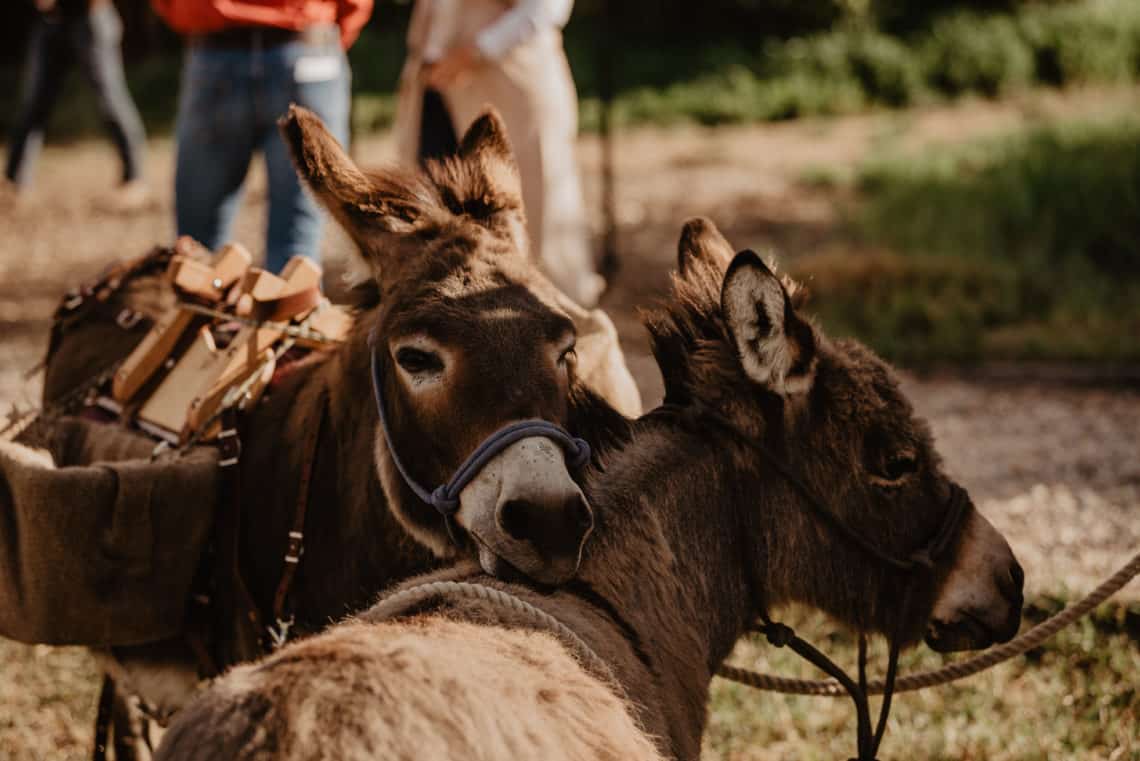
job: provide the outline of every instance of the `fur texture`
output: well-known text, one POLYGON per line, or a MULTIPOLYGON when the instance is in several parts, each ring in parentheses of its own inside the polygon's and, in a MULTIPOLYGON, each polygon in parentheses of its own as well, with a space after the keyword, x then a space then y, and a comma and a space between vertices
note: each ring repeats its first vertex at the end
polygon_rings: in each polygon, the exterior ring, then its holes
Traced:
POLYGON ((622 700, 578 665, 557 640, 545 633, 517 630, 505 631, 433 616, 395 624, 347 623, 260 663, 234 668, 195 717, 217 729, 208 735, 199 734, 196 723, 179 722, 164 742, 190 751, 179 758, 207 761, 234 759, 342 760, 387 759, 458 761, 477 759, 542 759, 546 761, 650 761, 660 758, 654 746, 635 723, 622 700), (317 675, 312 666, 325 662, 330 668, 317 675))

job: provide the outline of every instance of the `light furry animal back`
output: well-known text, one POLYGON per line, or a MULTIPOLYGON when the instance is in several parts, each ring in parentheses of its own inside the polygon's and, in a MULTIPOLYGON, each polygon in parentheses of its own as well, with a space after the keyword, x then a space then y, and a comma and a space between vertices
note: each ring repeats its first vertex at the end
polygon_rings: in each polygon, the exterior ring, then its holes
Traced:
POLYGON ((184 761, 275 759, 281 761, 380 759, 416 761, 470 761, 474 759, 541 759, 545 761, 655 761, 662 758, 613 690, 584 669, 551 634, 503 629, 427 616, 397 623, 346 623, 257 664, 236 667, 223 681, 197 718, 216 730, 203 738, 177 738, 177 732, 193 733, 198 723, 176 727, 167 741, 187 752, 176 756, 184 761), (325 662, 330 668, 316 671, 312 665, 325 662))

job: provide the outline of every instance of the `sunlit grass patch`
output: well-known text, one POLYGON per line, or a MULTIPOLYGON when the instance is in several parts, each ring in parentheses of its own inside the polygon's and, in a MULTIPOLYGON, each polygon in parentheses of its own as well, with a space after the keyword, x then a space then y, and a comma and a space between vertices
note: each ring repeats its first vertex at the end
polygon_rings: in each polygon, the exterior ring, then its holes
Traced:
POLYGON ((28 646, 0 639, 0 758, 15 761, 60 761, 89 758, 99 681, 93 658, 88 651, 78 648, 53 648, 45 646, 28 646))
POLYGON ((1134 361, 1140 358, 1140 122, 1131 117, 1105 123, 1069 123, 960 145, 926 146, 920 154, 904 153, 872 159, 857 170, 853 181, 820 169, 804 179, 817 187, 854 186, 858 200, 848 209, 852 235, 869 244, 872 252, 851 256, 835 253, 800 259, 794 269, 819 296, 822 323, 834 333, 860 336, 891 359, 912 363, 993 358, 1134 361))
MULTIPOLYGON (((1055 759, 1134 761, 1140 757, 1140 639, 1133 633, 1085 620, 1064 631, 1039 649, 956 684, 897 695, 881 757, 941 760, 1024 761, 1055 759)), ((704 758, 728 761, 767 761, 777 759, 827 760, 850 757, 854 749, 854 715, 849 699, 787 696, 758 692, 720 679, 714 683, 704 758)), ((731 662, 783 675, 814 679, 821 675, 789 651, 772 647, 761 639, 739 643, 731 662)), ((820 615, 799 613, 788 618, 800 633, 848 668, 854 667, 854 641, 837 633, 820 615)), ((939 668, 948 659, 921 647, 902 656, 900 673, 939 668)), ((873 649, 872 664, 886 661, 881 643, 873 649)))

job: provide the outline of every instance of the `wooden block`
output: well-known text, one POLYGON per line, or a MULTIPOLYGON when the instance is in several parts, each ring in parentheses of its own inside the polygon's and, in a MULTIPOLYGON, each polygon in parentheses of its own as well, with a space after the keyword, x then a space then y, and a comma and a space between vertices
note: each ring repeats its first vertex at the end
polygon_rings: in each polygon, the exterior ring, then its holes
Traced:
POLYGON ((188 409, 195 398, 202 382, 213 376, 217 354, 215 343, 208 327, 202 326, 193 342, 139 410, 138 417, 146 422, 175 433, 182 431, 186 422, 188 409))
POLYGON ((276 362, 272 348, 267 348, 260 356, 250 372, 257 376, 248 375, 238 379, 232 385, 225 388, 222 393, 212 398, 197 400, 191 403, 184 427, 180 433, 180 440, 185 442, 201 427, 210 426, 202 432, 201 441, 208 441, 215 437, 219 431, 218 423, 208 423, 231 389, 247 383, 245 395, 238 403, 239 408, 246 409, 256 403, 272 379, 276 368, 276 362))
POLYGON ((127 403, 164 363, 188 328, 197 322, 203 322, 205 318, 190 312, 175 308, 163 314, 144 338, 123 363, 115 375, 112 386, 112 396, 119 404, 127 403))
MULTIPOLYGON (((344 341, 353 326, 353 318, 346 310, 337 305, 333 305, 326 300, 307 321, 307 327, 323 336, 331 341, 344 341)), ((319 349, 326 349, 330 346, 326 342, 298 337, 297 343, 308 348, 319 349)))
MULTIPOLYGON (((209 422, 231 390, 249 381, 246 404, 256 399, 272 377, 274 366, 272 345, 284 335, 280 328, 247 326, 239 329, 224 350, 217 349, 207 328, 203 327, 201 333, 168 373, 138 413, 139 420, 162 429, 179 433, 181 441, 185 441, 209 422)), ((281 277, 247 265, 247 252, 237 248, 219 253, 215 263, 219 265, 227 261, 238 263, 228 273, 241 282, 235 312, 248 315, 256 303, 282 304, 281 298, 319 288, 321 269, 309 259, 294 256, 283 270, 281 277)), ((201 291, 204 273, 187 262, 179 266, 185 283, 201 291)), ((330 310, 328 330, 339 329, 339 319, 330 310)), ((209 286, 216 289, 217 283, 211 282, 209 286)))
POLYGON ((184 258, 176 255, 172 260, 168 271, 168 275, 173 286, 181 295, 187 295, 209 301, 216 301, 221 295, 221 289, 214 285, 215 278, 213 268, 207 264, 184 258))
MULTIPOLYGON (((173 258, 167 273, 176 288, 210 301, 219 300, 226 289, 240 279, 250 267, 251 257, 248 251, 238 244, 225 246, 207 265, 199 260, 204 249, 190 238, 182 237, 176 244, 177 253, 173 258)), ((119 369, 113 381, 112 392, 114 399, 120 403, 127 403, 165 363, 182 337, 191 326, 205 322, 207 318, 176 308, 160 318, 119 369)))
POLYGON ((252 265, 252 256, 248 250, 239 243, 231 242, 222 248, 213 262, 216 277, 222 281, 222 288, 227 289, 239 280, 252 265))
POLYGON ((172 260, 168 274, 174 287, 182 293, 202 299, 209 302, 219 302, 227 290, 243 276, 250 267, 252 258, 248 251, 238 244, 227 244, 208 264, 183 256, 176 255, 172 260))
MULTIPOLYGON (((251 326, 240 329, 229 345, 218 357, 217 373, 209 383, 200 387, 196 402, 187 419, 187 427, 195 429, 211 416, 223 399, 228 389, 239 383, 264 360, 265 351, 283 336, 283 332, 275 328, 257 328, 251 326)), ((282 271, 283 279, 261 270, 251 269, 243 285, 251 299, 264 301, 278 297, 283 293, 310 287, 318 283, 321 273, 319 268, 309 260, 294 256, 282 271)))
POLYGON ((207 248, 191 237, 185 235, 178 238, 175 243, 174 248, 175 254, 199 261, 206 262, 210 261, 213 257, 213 253, 207 248))

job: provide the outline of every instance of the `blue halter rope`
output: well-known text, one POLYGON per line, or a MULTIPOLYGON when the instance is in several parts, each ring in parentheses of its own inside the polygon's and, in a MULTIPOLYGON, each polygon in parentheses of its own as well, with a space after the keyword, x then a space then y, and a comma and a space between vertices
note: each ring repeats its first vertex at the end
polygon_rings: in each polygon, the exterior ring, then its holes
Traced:
POLYGON ((507 425, 488 436, 466 459, 458 468, 450 480, 429 492, 412 477, 397 454, 387 418, 382 389, 380 364, 376 345, 370 339, 371 379, 380 422, 391 458, 406 484, 422 501, 436 509, 446 519, 450 519, 460 507, 459 495, 489 461, 515 442, 528 437, 540 436, 552 440, 564 449, 570 468, 579 469, 590 460, 591 452, 589 445, 585 440, 572 436, 561 427, 548 421, 536 419, 517 421, 507 425))

